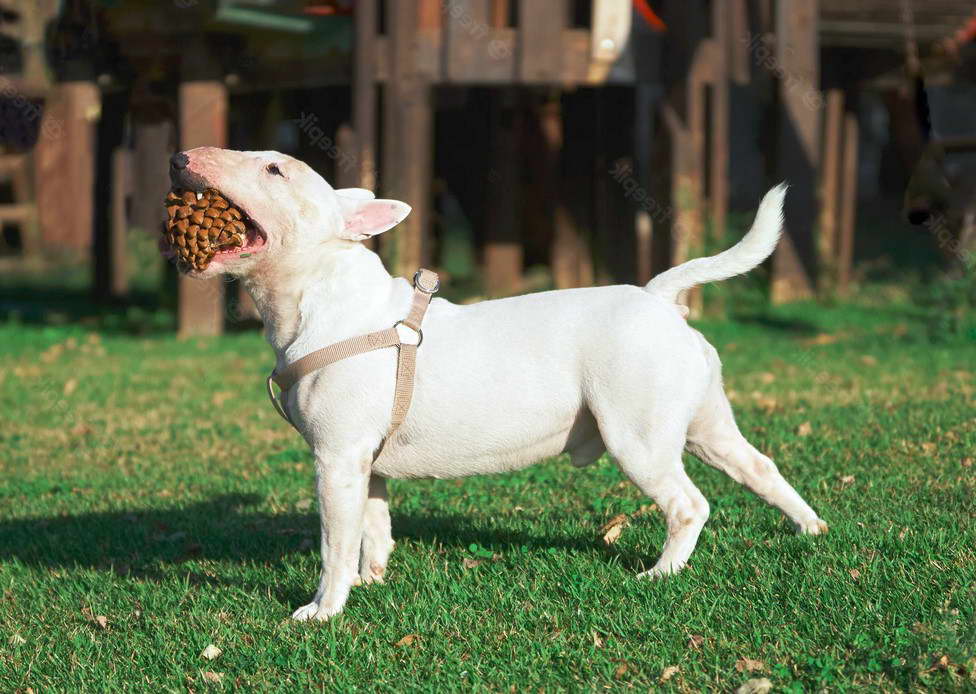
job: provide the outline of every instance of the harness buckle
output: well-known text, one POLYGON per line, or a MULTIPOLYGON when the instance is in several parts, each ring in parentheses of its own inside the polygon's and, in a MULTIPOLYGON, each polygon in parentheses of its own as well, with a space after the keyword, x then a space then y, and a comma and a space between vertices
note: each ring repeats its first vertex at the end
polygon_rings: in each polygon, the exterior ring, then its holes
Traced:
POLYGON ((432 295, 438 292, 440 288, 440 280, 438 275, 429 271, 419 268, 413 277, 413 284, 416 289, 428 295, 432 295), (429 288, 422 283, 425 278, 425 274, 427 276, 433 275, 434 284, 433 288, 429 288))

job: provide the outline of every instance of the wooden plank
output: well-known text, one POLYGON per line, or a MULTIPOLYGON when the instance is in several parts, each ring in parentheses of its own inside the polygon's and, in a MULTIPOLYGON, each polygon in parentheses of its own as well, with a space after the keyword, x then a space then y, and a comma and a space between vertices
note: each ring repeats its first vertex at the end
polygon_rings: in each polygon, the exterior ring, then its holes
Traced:
POLYGON ((128 294, 128 245, 127 241, 128 231, 127 201, 131 190, 131 161, 129 149, 118 146, 113 153, 112 160, 111 221, 109 242, 111 258, 109 270, 109 290, 113 298, 122 298, 128 294))
POLYGON ((820 287, 823 291, 832 289, 836 281, 836 264, 840 185, 842 178, 841 170, 844 121, 844 95, 841 89, 832 89, 828 91, 826 100, 823 155, 821 171, 821 211, 817 236, 818 261, 820 265, 820 287))
POLYGON ((843 171, 837 265, 838 269, 838 290, 841 295, 849 294, 852 275, 853 253, 856 222, 858 187, 858 170, 859 124, 855 114, 849 112, 844 119, 843 171))
POLYGON ((562 81, 562 60, 563 56, 562 31, 567 26, 569 17, 569 3, 565 0, 551 0, 547 2, 534 2, 522 0, 519 4, 519 14, 517 47, 519 76, 522 81, 533 83, 558 83, 562 81))
POLYGON ((385 89, 384 110, 384 157, 383 188, 387 197, 403 200, 412 206, 413 211, 398 229, 383 237, 384 254, 393 261, 396 274, 409 277, 426 261, 431 191, 433 120, 430 87, 427 81, 417 68, 417 13, 411 3, 387 0, 386 8, 391 74, 385 89))
POLYGON ((777 26, 776 49, 781 77, 779 86, 780 114, 778 177, 793 184, 786 201, 786 219, 785 232, 774 256, 771 298, 775 304, 813 297, 815 253, 812 225, 818 217, 816 196, 820 130, 819 51, 817 32, 818 0, 781 0, 777 5, 777 26))
POLYGON ((350 151, 356 151, 358 155, 358 173, 356 186, 375 191, 376 185, 376 55, 375 51, 378 14, 377 0, 359 0, 355 5, 355 31, 353 77, 353 126, 355 131, 357 148, 350 151))
MULTIPOLYGON (((227 142, 227 120, 228 100, 226 87, 222 81, 214 80, 184 81, 179 87, 180 147, 184 150, 202 146, 226 147, 227 142)), ((204 280, 192 279, 180 274, 179 282, 178 334, 182 337, 219 335, 223 332, 224 312, 224 282, 222 277, 215 277, 204 280)))
POLYGON ((522 111, 514 93, 497 93, 493 95, 493 138, 492 161, 486 188, 487 195, 484 256, 484 274, 486 290, 490 296, 502 296, 514 294, 522 288, 523 250, 520 234, 520 157, 522 138, 522 111))

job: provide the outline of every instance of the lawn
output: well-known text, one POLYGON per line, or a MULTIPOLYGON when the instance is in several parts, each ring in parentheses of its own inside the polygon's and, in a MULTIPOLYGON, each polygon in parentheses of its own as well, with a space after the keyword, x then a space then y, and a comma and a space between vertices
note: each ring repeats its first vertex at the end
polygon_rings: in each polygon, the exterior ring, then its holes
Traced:
POLYGON ((0 324, 0 691, 247 690, 391 691, 734 690, 749 679, 767 677, 777 691, 976 691, 976 340, 931 340, 925 316, 898 302, 878 301, 829 308, 797 305, 699 325, 723 356, 728 387, 745 435, 769 455, 832 528, 826 537, 797 537, 783 518, 729 479, 689 457, 687 467, 713 507, 688 571, 664 582, 638 581, 634 573, 653 564, 665 536, 660 516, 608 459, 580 471, 559 458, 516 474, 456 481, 392 482, 394 534, 398 541, 385 584, 355 589, 343 614, 325 624, 295 624, 286 617, 310 597, 317 579, 317 519, 312 493, 313 463, 301 440, 273 412, 262 389, 271 354, 257 332, 191 341, 71 325, 0 324), (600 527, 622 512, 633 517, 614 544, 604 544, 600 527), (200 655, 210 643, 222 652, 211 660, 200 655))

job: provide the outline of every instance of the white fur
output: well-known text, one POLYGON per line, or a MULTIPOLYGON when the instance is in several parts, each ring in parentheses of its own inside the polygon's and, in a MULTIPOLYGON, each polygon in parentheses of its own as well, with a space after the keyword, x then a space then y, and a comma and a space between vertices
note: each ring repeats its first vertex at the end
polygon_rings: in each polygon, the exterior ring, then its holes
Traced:
MULTIPOLYGON (((783 186, 766 195, 752 230, 739 245, 712 258, 694 260, 655 278, 647 287, 615 286, 547 292, 460 306, 435 297, 423 322, 424 340, 418 354, 415 391, 409 415, 391 443, 375 457, 390 424, 396 365, 395 348, 352 357, 307 376, 287 393, 285 406, 315 455, 322 528, 322 568, 319 587, 311 602, 294 613, 296 619, 325 619, 341 611, 353 584, 382 580, 393 544, 385 488, 386 478, 445 478, 516 470, 565 451, 581 466, 609 450, 626 475, 663 510, 669 531, 661 556, 647 576, 671 574, 686 565, 710 507, 684 471, 680 456, 685 448, 744 484, 785 513, 803 533, 822 533, 827 527, 778 472, 774 464, 741 437, 722 387, 719 357, 701 334, 688 326, 674 300, 680 289, 747 271, 770 255, 780 232, 783 186)), ((189 151, 188 171, 244 209, 267 236, 267 245, 249 258, 224 258, 199 275, 228 272, 241 276, 261 312, 279 367, 344 338, 386 328, 407 314, 412 292, 409 281, 389 276, 376 254, 343 236, 350 215, 372 199, 364 190, 335 191, 304 163, 273 152, 244 153, 202 148, 189 151), (268 179, 266 165, 275 162, 286 176, 268 179)))

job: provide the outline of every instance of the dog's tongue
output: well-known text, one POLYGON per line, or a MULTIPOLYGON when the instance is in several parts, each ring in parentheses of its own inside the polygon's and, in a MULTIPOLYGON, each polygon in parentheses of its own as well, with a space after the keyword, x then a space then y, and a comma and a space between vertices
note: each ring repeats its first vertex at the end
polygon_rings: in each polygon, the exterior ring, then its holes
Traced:
POLYGON ((190 191, 172 190, 164 200, 168 215, 163 234, 166 241, 181 262, 198 271, 206 268, 218 251, 226 248, 243 247, 246 241, 246 228, 241 211, 233 207, 215 189, 208 189, 201 194, 190 191))

